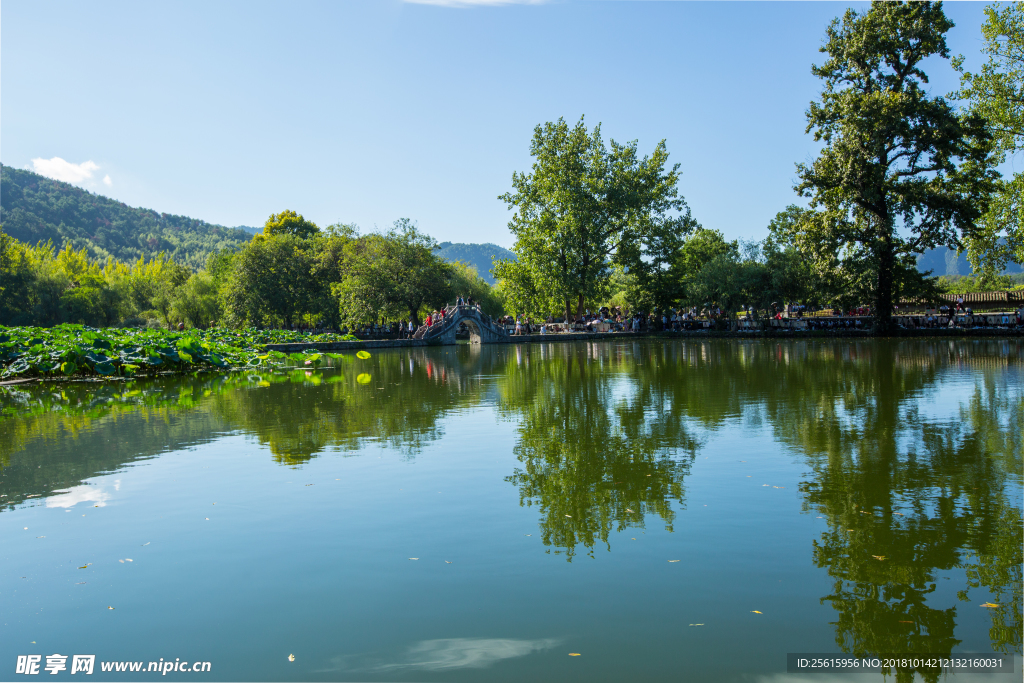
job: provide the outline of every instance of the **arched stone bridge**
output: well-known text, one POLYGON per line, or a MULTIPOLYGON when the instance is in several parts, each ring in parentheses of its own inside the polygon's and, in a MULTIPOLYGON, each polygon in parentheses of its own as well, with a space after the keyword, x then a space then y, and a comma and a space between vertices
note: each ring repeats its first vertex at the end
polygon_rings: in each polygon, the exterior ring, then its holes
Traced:
POLYGON ((445 309, 445 317, 443 321, 435 322, 430 328, 423 324, 416 332, 413 338, 426 340, 441 344, 456 344, 456 334, 461 324, 465 323, 470 335, 470 342, 474 344, 507 343, 511 341, 510 336, 504 328, 493 322, 489 315, 481 313, 475 306, 464 305, 460 306, 450 306, 445 309))

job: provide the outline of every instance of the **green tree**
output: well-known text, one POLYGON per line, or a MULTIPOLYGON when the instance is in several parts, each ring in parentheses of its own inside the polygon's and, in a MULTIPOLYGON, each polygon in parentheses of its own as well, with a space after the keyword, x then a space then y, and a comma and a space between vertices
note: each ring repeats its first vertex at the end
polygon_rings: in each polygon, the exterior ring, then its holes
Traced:
POLYGON ((302 215, 290 210, 285 210, 278 214, 271 214, 264 226, 263 235, 269 237, 281 235, 291 235, 303 239, 314 237, 320 233, 319 227, 314 223, 305 219, 302 215))
POLYGON ((0 324, 7 325, 29 324, 31 321, 32 291, 35 280, 35 275, 30 266, 24 245, 4 232, 2 224, 0 226, 0 324))
POLYGON ((205 271, 201 271, 192 275, 176 292, 171 311, 173 316, 187 322, 190 326, 203 328, 220 318, 222 311, 215 279, 211 274, 205 271))
POLYGON ((460 296, 473 299, 474 303, 479 302, 483 312, 489 315, 496 316, 503 314, 502 301, 488 284, 485 279, 480 276, 474 265, 460 261, 450 262, 451 282, 451 299, 453 300, 460 296))
POLYGON ((850 10, 830 24, 822 51, 828 55, 827 62, 811 71, 825 81, 820 100, 810 104, 807 130, 826 145, 812 165, 798 164, 798 193, 809 198, 816 217, 803 223, 803 238, 837 244, 854 267, 871 271, 876 330, 883 332, 891 328, 897 270, 902 258, 939 245, 960 248, 962 237, 973 235, 996 178, 989 152, 991 138, 980 115, 959 115, 942 97, 931 97, 922 86, 929 82, 920 64, 930 56, 949 57, 944 34, 954 25, 943 14, 941 3, 924 2, 905 3, 875 2, 865 14, 850 10))
POLYGON ((512 278, 510 261, 498 262, 494 271, 497 278, 515 280, 524 273, 533 281, 532 290, 547 292, 559 302, 567 318, 583 312, 586 301, 601 298, 611 274, 610 261, 615 258, 634 265, 640 255, 638 245, 646 244, 660 225, 676 220, 670 213, 686 208, 677 190, 678 165, 666 170, 668 155, 664 141, 659 143, 650 157, 639 158, 636 141, 620 145, 613 140, 609 151, 601 137, 599 124, 590 134, 582 118, 572 129, 561 119, 536 126, 529 151, 535 159, 531 173, 513 173, 512 183, 515 190, 500 197, 515 213, 508 226, 516 238, 515 251, 520 269, 512 278))
POLYGON ((687 261, 694 255, 686 249, 696 235, 705 236, 707 232, 692 217, 688 207, 684 212, 674 218, 655 222, 639 242, 621 246, 618 261, 632 277, 629 299, 633 306, 646 310, 655 308, 665 311, 686 297, 685 284, 694 264, 687 261))
MULTIPOLYGON (((1002 160, 1024 148, 1024 8, 1019 1, 1005 5, 993 5, 986 8, 986 20, 981 28, 985 44, 982 51, 989 57, 978 75, 962 71, 963 57, 956 58, 953 65, 962 72, 961 90, 955 95, 969 102, 972 111, 985 119, 996 143, 1002 160)), ((985 230, 968 240, 968 256, 975 270, 997 275, 1003 271, 1008 260, 1024 263, 1024 174, 1016 173, 1009 181, 1001 182, 983 219, 985 230)))
POLYGON ((346 247, 339 280, 330 287, 339 301, 342 317, 348 322, 357 324, 408 315, 418 326, 422 307, 437 308, 452 298, 452 267, 435 253, 436 243, 432 238, 420 232, 409 218, 398 219, 386 234, 372 234, 350 242, 346 247))
POLYGON ((227 311, 235 324, 250 323, 258 326, 269 322, 290 327, 301 315, 315 312, 315 302, 323 299, 318 290, 324 285, 312 277, 313 259, 311 242, 287 233, 254 240, 240 251, 234 260, 234 267, 227 297, 227 311))

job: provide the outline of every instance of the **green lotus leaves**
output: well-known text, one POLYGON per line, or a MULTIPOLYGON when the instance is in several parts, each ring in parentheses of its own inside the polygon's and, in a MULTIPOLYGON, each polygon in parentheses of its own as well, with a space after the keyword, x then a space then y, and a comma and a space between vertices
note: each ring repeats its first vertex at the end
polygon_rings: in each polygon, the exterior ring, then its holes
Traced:
POLYGON ((333 335, 308 336, 297 332, 248 330, 190 330, 183 332, 154 329, 111 328, 98 330, 77 325, 64 324, 52 328, 0 327, 0 380, 15 376, 66 377, 95 375, 115 377, 163 372, 190 373, 213 370, 226 371, 236 368, 281 365, 284 361, 307 370, 319 367, 326 359, 350 361, 353 357, 347 354, 287 353, 266 349, 265 345, 273 343, 322 342, 354 340, 351 336, 333 335))

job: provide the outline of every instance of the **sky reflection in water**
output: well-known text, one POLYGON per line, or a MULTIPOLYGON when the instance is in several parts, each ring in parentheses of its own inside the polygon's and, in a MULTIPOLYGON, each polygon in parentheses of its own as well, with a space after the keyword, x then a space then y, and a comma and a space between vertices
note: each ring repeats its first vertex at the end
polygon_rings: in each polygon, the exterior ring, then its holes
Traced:
POLYGON ((95 649, 99 659, 193 656, 214 661, 213 677, 225 680, 561 680, 566 678, 676 680, 680 671, 723 681, 784 672, 786 652, 1007 652, 1021 651, 1021 434, 1024 422, 1021 344, 1015 341, 708 342, 650 341, 394 350, 313 372, 185 378, 128 385, 71 385, 3 390, 0 441, 5 613, 0 661, 31 652, 95 649), (356 373, 370 372, 372 383, 358 384, 356 373), (125 571, 128 550, 141 556, 125 571), (117 600, 115 615, 98 611, 117 600))

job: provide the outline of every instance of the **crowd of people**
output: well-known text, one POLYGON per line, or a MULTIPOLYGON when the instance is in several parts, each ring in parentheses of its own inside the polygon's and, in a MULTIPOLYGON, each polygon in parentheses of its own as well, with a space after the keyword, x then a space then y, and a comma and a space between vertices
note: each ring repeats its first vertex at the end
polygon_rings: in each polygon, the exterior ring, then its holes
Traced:
MULTIPOLYGON (((604 306, 594 311, 587 309, 580 315, 568 318, 550 316, 542 320, 519 314, 491 318, 482 312, 480 304, 471 297, 458 296, 455 303, 429 312, 419 326, 410 318, 388 323, 367 324, 352 328, 342 327, 340 332, 366 339, 402 339, 421 338, 437 325, 442 325, 453 316, 458 308, 473 308, 480 315, 513 336, 540 335, 574 332, 608 332, 635 333, 661 331, 692 331, 718 327, 718 323, 729 318, 718 304, 710 302, 700 306, 683 307, 662 311, 632 311, 622 306, 604 306)), ((836 306, 821 308, 798 303, 774 304, 768 310, 756 312, 751 309, 739 312, 740 328, 749 329, 759 320, 796 321, 802 329, 821 330, 864 329, 870 325, 871 308, 864 306, 844 308, 836 306)), ((898 325, 908 329, 924 329, 950 327, 1022 326, 1022 311, 994 316, 977 314, 965 304, 962 296, 955 301, 914 314, 894 310, 898 325)), ((300 332, 317 333, 321 331, 322 323, 300 324, 292 326, 300 332)), ((464 325, 456 331, 462 335, 468 335, 464 325)))

